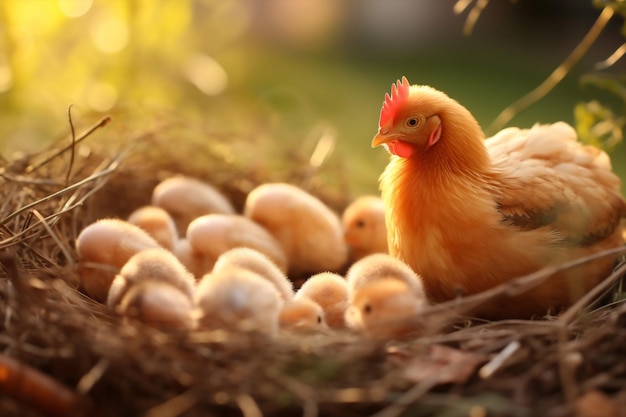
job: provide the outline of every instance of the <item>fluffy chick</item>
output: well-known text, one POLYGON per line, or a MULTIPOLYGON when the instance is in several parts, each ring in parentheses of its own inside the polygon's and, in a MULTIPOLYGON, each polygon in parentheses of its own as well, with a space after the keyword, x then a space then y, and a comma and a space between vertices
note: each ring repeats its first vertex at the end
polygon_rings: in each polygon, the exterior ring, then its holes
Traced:
POLYGON ((215 188, 207 183, 197 179, 183 176, 176 176, 164 180, 155 187, 152 194, 152 205, 160 207, 164 209, 171 215, 175 222, 180 236, 184 235, 188 225, 194 219, 200 216, 213 213, 230 214, 234 214, 235 211, 228 199, 215 188))
POLYGON ((409 266, 402 261, 388 254, 374 254, 365 257, 352 265, 349 269, 346 275, 346 279, 349 289, 349 301, 353 300, 350 297, 354 295, 354 292, 367 283, 388 278, 404 281, 412 293, 416 296, 421 297, 426 297, 421 279, 409 266))
POLYGON ((292 329, 303 329, 310 330, 327 328, 324 316, 324 311, 320 305, 313 301, 307 298, 300 298, 286 302, 282 308, 279 317, 279 324, 281 328, 292 329))
POLYGON ((206 273, 212 269, 216 260, 205 256, 201 253, 195 253, 186 238, 182 238, 178 239, 174 247, 173 252, 177 258, 194 276, 198 281, 206 273))
POLYGON ((192 301, 188 294, 183 293, 180 289, 166 282, 152 281, 145 281, 132 286, 124 295, 115 311, 127 318, 138 320, 148 325, 164 330, 191 330, 195 325, 192 317, 193 307, 192 301))
POLYGON ((330 328, 339 329, 346 327, 344 318, 346 310, 348 306, 348 287, 345 279, 341 276, 337 274, 328 272, 322 272, 314 275, 307 279, 296 293, 295 300, 309 299, 319 305, 323 310, 326 323, 330 328))
POLYGON ((174 221, 167 211, 162 208, 155 206, 144 206, 137 209, 130 214, 127 220, 128 222, 137 226, 144 230, 158 242, 163 247, 171 251, 173 250, 178 238, 178 233, 174 221))
POLYGON ((410 322, 428 303, 422 283, 418 275, 413 272, 411 268, 401 261, 389 255, 383 254, 374 254, 361 259, 350 268, 346 276, 348 287, 348 300, 349 306, 346 312, 345 317, 348 327, 363 331, 370 336, 384 338, 398 336, 416 328, 410 322))
POLYGON ((199 328, 214 329, 253 331, 273 337, 277 334, 278 329, 279 317, 283 302, 275 286, 267 280, 253 272, 242 268, 233 267, 223 269, 214 273, 205 275, 200 282, 194 295, 194 301, 199 328))
POLYGON ((367 282, 352 293, 350 305, 346 311, 345 318, 348 327, 362 332, 373 338, 391 338, 401 336, 416 329, 415 318, 426 304, 425 298, 415 296, 406 282, 390 277, 383 277, 379 280, 367 282))
POLYGON ((350 249, 350 257, 352 262, 356 261, 368 255, 375 253, 388 253, 387 238, 387 232, 385 224, 385 215, 384 204, 381 198, 376 196, 361 196, 352 202, 344 211, 342 215, 342 219, 345 240, 350 249))
POLYGON ((99 301, 106 300, 109 288, 116 274, 133 255, 143 250, 161 247, 148 233, 136 226, 120 219, 102 219, 85 227, 80 233, 75 244, 78 257, 78 271, 81 287, 88 295, 99 301))
POLYGON ((259 186, 250 192, 245 203, 244 214, 267 229, 280 243, 286 254, 289 261, 289 275, 294 276, 325 271, 338 271, 343 267, 347 260, 348 253, 346 244, 343 240, 343 233, 339 217, 316 197, 293 185, 282 183, 272 183, 259 186))
POLYGON ((180 262, 172 253, 165 249, 158 247, 144 250, 133 255, 120 270, 109 290, 107 302, 108 306, 113 309, 118 305, 125 295, 132 287, 147 281, 165 283, 176 288, 191 300, 195 286, 195 280, 193 276, 180 262))
MULTIPOLYGON (((254 249, 264 254, 275 263, 282 272, 287 270, 287 259, 283 250, 274 237, 265 229, 248 218, 237 215, 211 214, 199 217, 193 220, 188 226, 186 237, 192 252, 195 256, 205 258, 205 265, 213 265, 219 256, 228 250, 238 247, 246 247, 254 249)), ((210 272, 207 270, 202 273, 210 272)))
POLYGON ((284 301, 291 301, 294 297, 294 293, 293 284, 274 262, 262 253, 254 249, 243 247, 237 247, 229 250, 221 254, 218 258, 213 268, 213 272, 232 267, 238 267, 252 271, 271 282, 276 287, 284 301))

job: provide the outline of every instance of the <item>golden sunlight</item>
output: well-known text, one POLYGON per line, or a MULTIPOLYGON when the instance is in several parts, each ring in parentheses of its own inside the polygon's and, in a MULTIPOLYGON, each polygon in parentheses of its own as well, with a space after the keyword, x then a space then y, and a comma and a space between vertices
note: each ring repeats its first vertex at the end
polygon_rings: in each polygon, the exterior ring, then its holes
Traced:
POLYGON ((82 16, 88 12, 93 4, 93 0, 58 0, 58 4, 61 11, 65 16, 74 18, 82 16))
POLYGON ((113 54, 122 50, 128 43, 130 35, 128 24, 126 21, 116 16, 104 16, 97 20, 91 30, 90 34, 93 42, 98 49, 105 53, 113 54))

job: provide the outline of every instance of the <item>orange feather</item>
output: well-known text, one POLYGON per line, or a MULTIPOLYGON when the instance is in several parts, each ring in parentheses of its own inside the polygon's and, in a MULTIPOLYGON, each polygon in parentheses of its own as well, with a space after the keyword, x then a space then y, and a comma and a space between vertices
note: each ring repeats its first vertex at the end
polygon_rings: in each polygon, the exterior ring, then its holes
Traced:
MULTIPOLYGON (((509 128, 486 140, 478 123, 467 109, 443 93, 427 86, 411 86, 407 95, 398 105, 381 116, 379 131, 372 142, 373 146, 384 145, 393 155, 379 182, 385 203, 389 252, 408 264, 422 277, 428 297, 437 303, 459 296, 477 293, 544 267, 623 244, 621 218, 626 217, 626 202, 619 192, 620 180, 611 170, 608 156, 598 149, 580 144, 572 127, 562 122, 525 129, 509 128)), ((480 307, 473 313, 487 318, 526 317, 566 306, 597 284, 612 268, 615 259, 603 258, 557 275, 516 298, 502 297, 480 307)), ((394 84, 390 102, 401 96, 394 84)))

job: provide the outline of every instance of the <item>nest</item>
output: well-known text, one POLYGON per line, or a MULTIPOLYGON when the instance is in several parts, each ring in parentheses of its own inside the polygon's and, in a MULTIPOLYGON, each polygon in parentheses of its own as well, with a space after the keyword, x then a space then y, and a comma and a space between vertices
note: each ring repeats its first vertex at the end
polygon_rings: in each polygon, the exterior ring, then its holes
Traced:
POLYGON ((293 165, 278 173, 263 167, 240 164, 224 156, 224 142, 189 141, 176 143, 161 128, 137 134, 125 132, 132 140, 114 141, 108 127, 85 140, 108 122, 106 117, 75 139, 56 144, 44 152, 4 163, 1 174, 2 212, 0 223, 1 274, 0 279, 0 393, 0 413, 4 416, 201 416, 362 416, 393 417, 402 415, 445 416, 625 416, 626 404, 626 304, 621 301, 620 279, 626 268, 624 261, 617 264, 613 273, 594 290, 562 314, 537 320, 471 321, 449 314, 504 292, 545 279, 555 270, 542 271, 462 301, 436 306, 418 319, 421 332, 401 340, 377 341, 350 332, 283 334, 272 342, 254 334, 235 334, 216 331, 165 333, 138 323, 125 322, 78 290, 73 241, 83 227, 101 217, 123 217, 148 201, 152 189, 160 180, 177 172, 208 180, 224 192, 240 209, 248 191, 262 182, 284 180, 301 185, 339 211, 347 204, 347 189, 327 189, 301 155, 292 155, 293 165), (190 155, 201 155, 202 162, 180 164, 190 155))

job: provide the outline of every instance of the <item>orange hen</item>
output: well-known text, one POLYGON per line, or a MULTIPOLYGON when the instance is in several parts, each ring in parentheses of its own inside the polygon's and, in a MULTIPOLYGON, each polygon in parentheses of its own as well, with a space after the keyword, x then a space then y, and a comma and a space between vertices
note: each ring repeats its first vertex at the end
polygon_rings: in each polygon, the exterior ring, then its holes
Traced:
MULTIPOLYGON (((487 140, 477 121, 467 109, 443 93, 427 86, 411 86, 404 76, 386 97, 381 113, 378 132, 371 146, 384 145, 392 156, 379 181, 385 205, 389 252, 411 266, 422 277, 429 299, 438 303, 462 295, 474 294, 542 268, 623 244, 621 219, 626 216, 626 202, 619 192, 620 180, 612 171, 608 155, 596 148, 579 143, 574 129, 564 122, 534 126, 530 129, 506 128, 487 140)), ((545 282, 514 298, 503 296, 481 305, 472 314, 489 318, 526 317, 566 306, 586 292, 610 272, 615 258, 606 257, 555 275, 545 282)))

